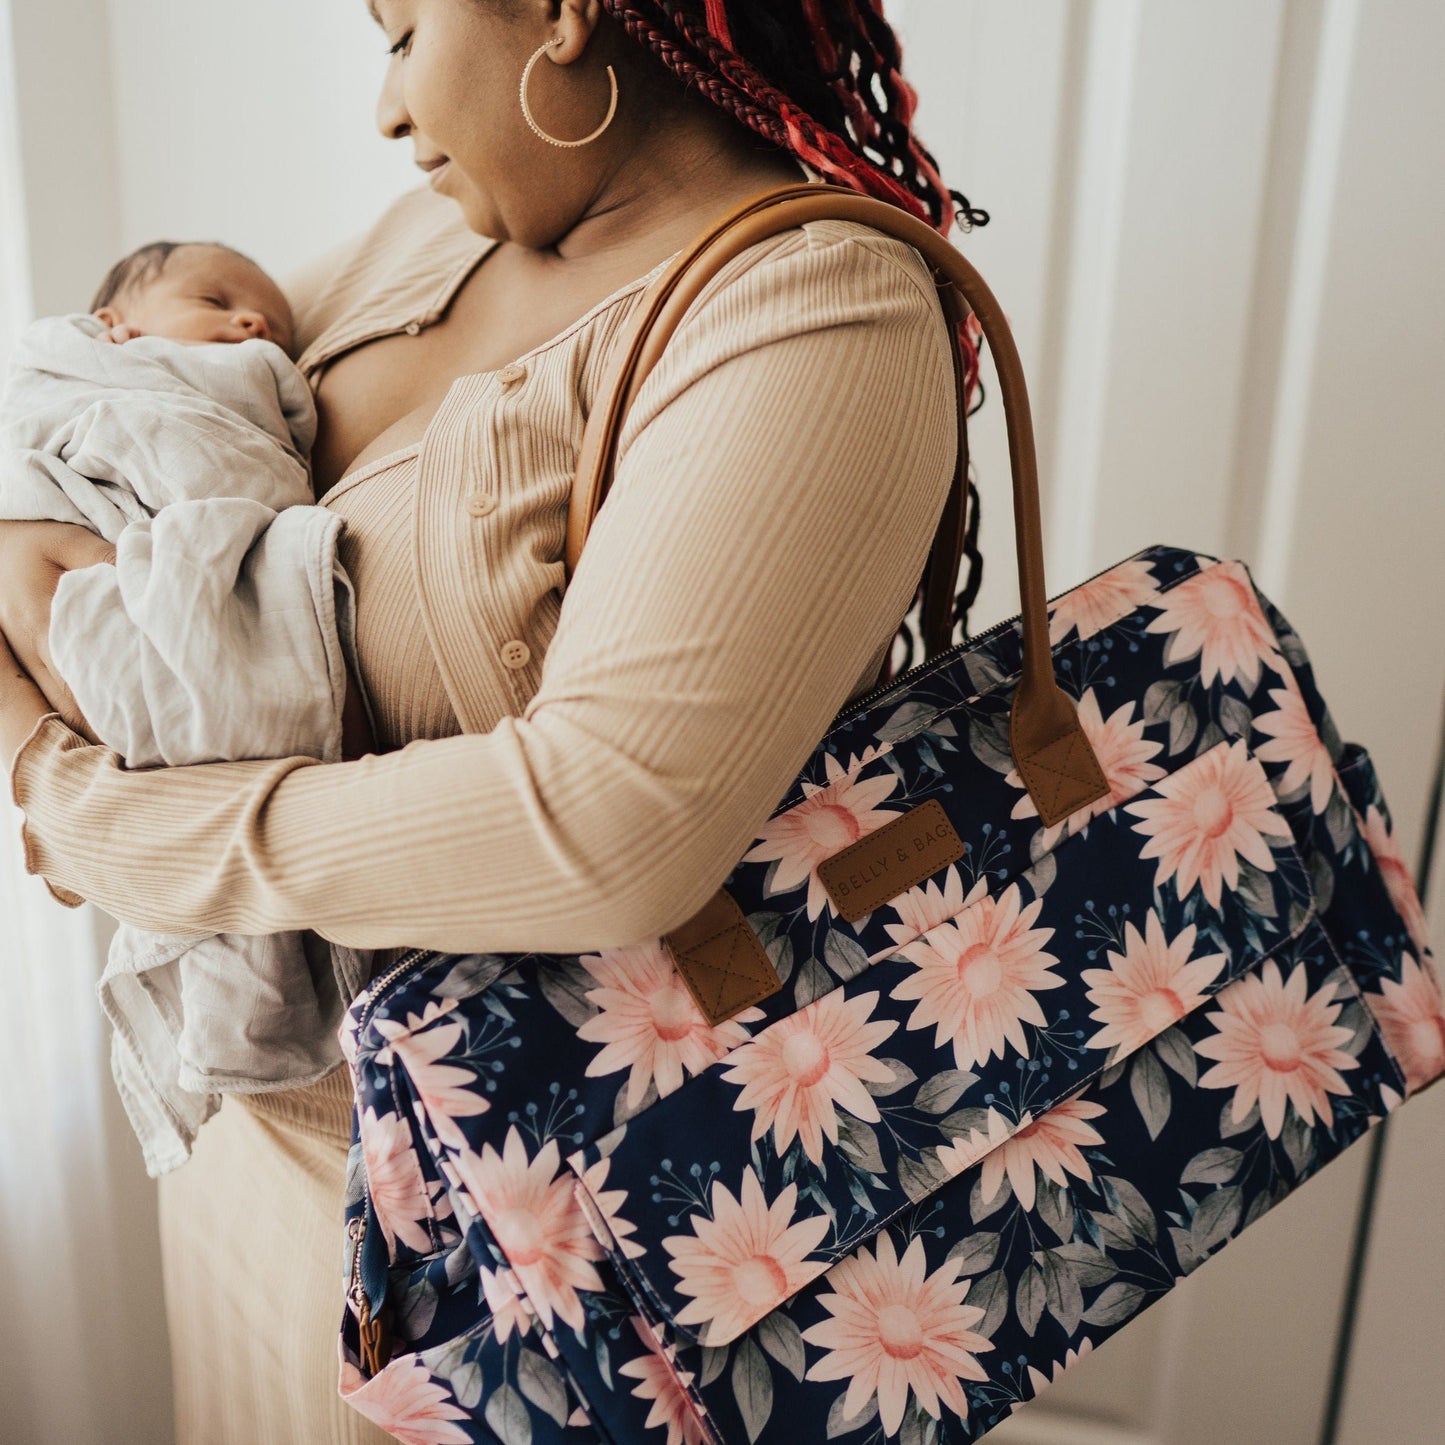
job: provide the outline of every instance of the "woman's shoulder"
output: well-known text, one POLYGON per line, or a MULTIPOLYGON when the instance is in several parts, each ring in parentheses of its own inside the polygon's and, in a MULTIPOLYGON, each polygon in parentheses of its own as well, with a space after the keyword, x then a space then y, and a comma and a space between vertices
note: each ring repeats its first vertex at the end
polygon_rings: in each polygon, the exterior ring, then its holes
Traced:
POLYGON ((829 217, 786 230, 752 244, 725 264, 702 290, 677 331, 676 347, 690 351, 712 344, 761 346, 780 338, 840 325, 866 323, 937 328, 943 334, 942 306, 928 266, 919 252, 894 236, 857 221, 829 217))
POLYGON ((670 390, 668 373, 697 373, 741 353, 837 327, 867 325, 886 331, 937 332, 940 357, 947 358, 947 332, 941 303, 928 266, 917 249, 884 232, 852 220, 828 218, 785 230, 751 245, 727 262, 701 291, 661 355, 653 392, 670 390))
POLYGON ((837 337, 847 331, 853 339, 842 349, 868 373, 870 391, 906 398, 952 387, 953 345, 942 305, 928 265, 913 247, 878 229, 850 220, 830 218, 806 223, 757 242, 730 259, 703 288, 668 341, 629 410, 619 437, 619 455, 649 423, 709 373, 751 371, 759 384, 796 393, 802 406, 816 402, 818 389, 855 386, 859 378, 836 375, 837 337), (909 357, 901 370, 889 361, 909 357))
POLYGON ((326 331, 339 323, 363 323, 368 316, 425 315, 456 277, 494 243, 468 229, 456 204, 423 185, 401 194, 369 227, 337 244, 281 280, 281 287, 293 309, 298 350, 304 352, 326 331))
POLYGON ((893 235, 861 222, 842 218, 825 218, 788 229, 753 244, 726 264, 699 298, 699 307, 723 289, 738 286, 761 293, 776 292, 780 300, 797 300, 799 286, 841 306, 856 305, 870 297, 913 291, 928 299, 936 295, 928 265, 916 249, 893 235))

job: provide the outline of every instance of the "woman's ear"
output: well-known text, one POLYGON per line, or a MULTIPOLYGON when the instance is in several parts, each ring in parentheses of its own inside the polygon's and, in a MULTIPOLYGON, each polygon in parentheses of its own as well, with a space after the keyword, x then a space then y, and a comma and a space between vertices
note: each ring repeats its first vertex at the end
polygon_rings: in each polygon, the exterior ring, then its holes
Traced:
POLYGON ((563 43, 552 48, 549 57, 557 64, 570 64, 577 60, 586 48, 595 30, 606 14, 601 0, 559 0, 557 22, 563 43))

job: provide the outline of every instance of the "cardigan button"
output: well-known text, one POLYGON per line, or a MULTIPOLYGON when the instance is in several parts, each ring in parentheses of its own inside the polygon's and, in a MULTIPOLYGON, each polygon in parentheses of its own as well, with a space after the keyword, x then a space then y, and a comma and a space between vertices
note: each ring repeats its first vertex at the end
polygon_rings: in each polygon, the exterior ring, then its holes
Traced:
POLYGON ((518 670, 526 666, 532 656, 529 647, 520 640, 514 639, 505 643, 500 650, 501 661, 509 670, 518 670))
POLYGON ((526 366, 516 363, 511 363, 498 370, 496 374, 499 382, 505 387, 509 387, 525 379, 527 372, 526 366))
POLYGON ((467 510, 472 517, 480 518, 488 515, 496 509, 497 503, 493 497, 485 493, 475 492, 469 495, 466 504, 467 510))
POLYGON ((422 328, 419 322, 413 321, 406 325, 405 330, 408 335, 413 336, 417 336, 422 328))

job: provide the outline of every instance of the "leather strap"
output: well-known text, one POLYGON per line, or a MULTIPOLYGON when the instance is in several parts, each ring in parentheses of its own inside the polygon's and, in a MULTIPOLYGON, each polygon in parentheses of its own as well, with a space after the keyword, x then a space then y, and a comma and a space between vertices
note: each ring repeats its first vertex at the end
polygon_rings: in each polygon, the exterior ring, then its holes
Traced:
MULTIPOLYGON (((734 207, 674 259, 673 263, 653 284, 610 361, 598 391, 601 398, 586 427, 571 494, 564 561, 566 579, 570 581, 591 526, 611 484, 618 437, 628 409, 682 315, 667 308, 685 277, 689 282, 683 311, 736 251, 714 257, 712 248, 731 228, 784 201, 816 198, 820 192, 851 197, 856 193, 840 187, 814 182, 788 185, 764 191, 734 207)), ((954 593, 966 528, 968 453, 965 365, 957 329, 968 312, 951 283, 935 274, 935 281, 949 325, 957 395, 958 448, 954 474, 923 573, 924 598, 920 623, 927 658, 947 650, 952 641, 954 593)), ((784 221, 746 240, 737 250, 793 225, 784 221)), ((878 678, 883 681, 890 664, 886 652, 878 678)))
POLYGON ((569 509, 565 562, 570 579, 591 525, 611 483, 621 423, 677 326, 708 282, 735 256, 770 236, 822 219, 848 219, 898 238, 918 250, 930 268, 942 300, 958 367, 959 458, 925 573, 925 644, 930 657, 948 648, 952 590, 963 536, 966 429, 957 324, 969 307, 976 314, 998 372, 1009 438, 1023 635, 1023 666, 1010 717, 1011 750, 1020 775, 1045 825, 1052 825, 1106 794, 1109 786, 1078 720, 1075 705, 1056 683, 1050 649, 1036 457, 1026 382, 1015 342, 1000 305, 975 268, 928 224, 887 203, 826 183, 800 183, 763 192, 738 206, 678 256, 652 286, 618 348, 585 431, 569 509))
POLYGON ((704 1016, 715 1026, 777 992, 782 984, 768 955, 740 906, 725 889, 719 889, 697 914, 662 940, 677 970, 704 1016))
MULTIPOLYGON (((775 188, 743 202, 680 254, 649 289, 608 367, 598 402, 587 422, 570 499, 564 568, 569 581, 612 480, 621 423, 677 326, 709 281, 738 254, 772 235, 821 219, 851 219, 914 245, 930 266, 950 335, 955 382, 958 446, 954 474, 924 570, 921 624, 927 658, 933 658, 951 645, 954 593, 965 532, 968 459, 965 376, 959 327, 972 307, 996 361, 1008 424, 1023 622, 1024 664, 1009 723, 1015 764, 1044 824, 1051 825, 1108 792, 1107 782, 1079 722, 1074 704, 1056 683, 1049 643, 1036 460, 1026 387, 1017 350, 1000 306, 975 269, 932 228, 895 207, 834 185, 808 183, 775 188)), ((781 981, 737 902, 721 888, 695 916, 661 940, 706 1019, 715 1026, 782 988, 781 981)))

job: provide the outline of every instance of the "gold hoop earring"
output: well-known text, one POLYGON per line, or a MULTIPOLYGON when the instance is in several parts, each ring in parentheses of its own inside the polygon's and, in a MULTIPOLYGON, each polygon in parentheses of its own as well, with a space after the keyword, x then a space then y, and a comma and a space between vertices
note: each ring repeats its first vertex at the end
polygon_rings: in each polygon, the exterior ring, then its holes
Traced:
POLYGON ((611 85, 611 98, 607 113, 601 124, 590 134, 578 140, 563 140, 550 135, 541 128, 533 116, 528 101, 527 91, 531 72, 537 61, 549 47, 563 43, 564 38, 559 36, 539 47, 529 60, 522 74, 520 89, 521 108, 525 119, 532 131, 542 140, 555 146, 569 148, 583 146, 597 139, 609 126, 614 118, 618 101, 618 86, 614 70, 610 64, 606 67, 611 85))

